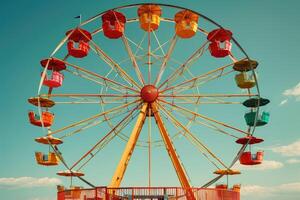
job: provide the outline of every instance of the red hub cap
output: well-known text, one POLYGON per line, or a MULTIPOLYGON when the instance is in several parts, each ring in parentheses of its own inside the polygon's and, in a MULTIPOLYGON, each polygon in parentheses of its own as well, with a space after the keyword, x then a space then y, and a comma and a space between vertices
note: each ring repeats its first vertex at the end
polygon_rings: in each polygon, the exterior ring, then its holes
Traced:
POLYGON ((146 85, 142 88, 141 93, 141 97, 143 100, 144 101, 148 103, 152 103, 153 102, 157 99, 158 95, 158 90, 155 86, 151 85, 146 85))

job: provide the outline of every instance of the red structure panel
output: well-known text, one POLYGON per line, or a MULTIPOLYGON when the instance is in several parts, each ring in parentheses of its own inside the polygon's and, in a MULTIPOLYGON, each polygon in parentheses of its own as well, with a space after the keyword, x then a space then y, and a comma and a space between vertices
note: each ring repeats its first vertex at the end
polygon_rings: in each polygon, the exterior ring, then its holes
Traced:
MULTIPOLYGON (((98 187, 100 188, 91 189, 71 190, 59 191, 57 196, 57 200, 68 200, 72 199, 85 200, 119 200, 124 199, 129 200, 141 200, 145 199, 160 200, 170 199, 183 200, 189 200, 184 189, 176 187, 143 187, 121 188, 116 188, 98 187)), ((233 189, 226 189, 204 188, 192 188, 196 200, 240 200, 240 192, 233 189)))

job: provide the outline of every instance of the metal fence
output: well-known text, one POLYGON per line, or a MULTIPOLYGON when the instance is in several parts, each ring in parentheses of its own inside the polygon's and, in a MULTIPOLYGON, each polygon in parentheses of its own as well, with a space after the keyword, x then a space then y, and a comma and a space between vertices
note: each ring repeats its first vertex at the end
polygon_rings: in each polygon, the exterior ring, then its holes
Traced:
POLYGON ((198 200, 240 200, 240 192, 230 189, 204 188, 193 188, 188 191, 182 188, 178 187, 150 187, 152 188, 143 187, 117 188, 98 187, 94 189, 78 189, 59 191, 57 200, 120 200, 189 200, 193 199, 198 200))

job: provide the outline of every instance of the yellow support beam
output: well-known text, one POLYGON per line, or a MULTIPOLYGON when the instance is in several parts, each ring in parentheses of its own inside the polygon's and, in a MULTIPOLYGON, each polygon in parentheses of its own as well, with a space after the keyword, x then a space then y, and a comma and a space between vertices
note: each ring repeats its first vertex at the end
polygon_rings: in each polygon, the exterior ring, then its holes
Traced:
POLYGON ((176 173, 180 182, 182 187, 186 190, 187 194, 189 200, 195 200, 194 194, 193 193, 185 171, 181 163, 177 154, 174 146, 172 142, 160 115, 158 111, 158 109, 156 103, 152 103, 151 106, 153 114, 154 112, 154 117, 155 119, 160 132, 170 158, 174 167, 176 173))
POLYGON ((145 121, 146 116, 146 112, 148 105, 148 103, 144 103, 142 107, 139 115, 136 122, 126 146, 122 156, 116 169, 110 184, 108 187, 111 188, 118 188, 120 185, 125 173, 127 167, 137 142, 139 136, 145 121))

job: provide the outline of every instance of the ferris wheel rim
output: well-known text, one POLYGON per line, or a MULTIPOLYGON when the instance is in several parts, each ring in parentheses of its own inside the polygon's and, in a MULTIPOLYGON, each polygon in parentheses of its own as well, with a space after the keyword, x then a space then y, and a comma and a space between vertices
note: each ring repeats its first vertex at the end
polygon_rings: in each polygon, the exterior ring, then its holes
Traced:
MULTIPOLYGON (((208 21, 213 24, 220 28, 224 28, 223 27, 214 21, 202 14, 193 10, 185 8, 180 6, 176 6, 167 4, 155 3, 141 3, 137 4, 132 4, 124 6, 120 6, 109 10, 115 10, 134 7, 141 5, 153 4, 168 7, 172 7, 172 8, 189 10, 195 13, 208 21)), ((246 57, 246 58, 250 60, 249 56, 247 54, 238 42, 233 38, 232 39, 233 41, 243 53, 246 57)), ((83 26, 89 22, 89 20, 90 20, 96 17, 99 17, 108 11, 105 11, 83 22, 79 25, 79 27, 83 26)), ((257 78, 254 72, 255 72, 253 68, 252 70, 253 74, 256 81, 257 96, 260 97, 260 92, 259 90, 257 78)), ((254 134, 255 126, 254 127, 251 135, 253 135, 254 134)), ((259 106, 257 109, 257 114, 259 111, 259 106)), ((38 96, 40 96, 40 90, 38 93, 38 96)), ((39 106, 38 105, 40 111, 41 108, 39 104, 39 106)), ((45 68, 46 71, 47 69, 47 64, 45 68)), ((232 164, 233 165, 237 160, 232 164)), ((244 146, 246 147, 248 144, 244 146)), ((42 76, 41 79, 42 81, 42 76)), ((242 150, 241 152, 243 152, 242 150)))

